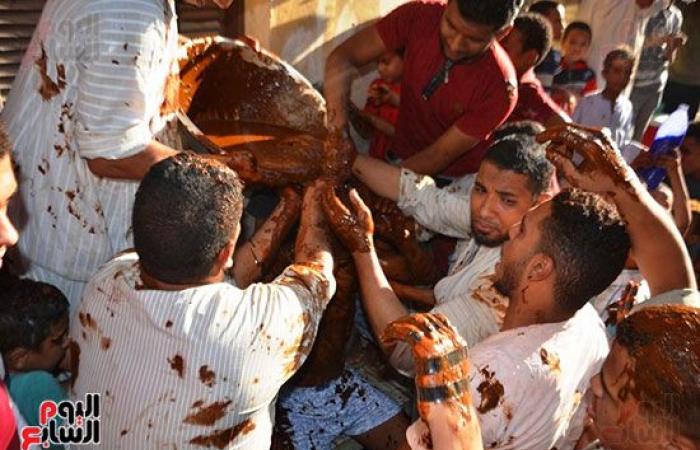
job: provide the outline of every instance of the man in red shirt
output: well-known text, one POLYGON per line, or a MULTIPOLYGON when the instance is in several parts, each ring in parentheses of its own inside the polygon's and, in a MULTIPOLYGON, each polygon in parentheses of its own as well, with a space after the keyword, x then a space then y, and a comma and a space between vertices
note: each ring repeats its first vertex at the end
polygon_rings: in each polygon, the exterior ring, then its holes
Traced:
POLYGON ((449 0, 447 4, 411 2, 401 6, 372 26, 353 35, 334 50, 327 60, 324 86, 331 125, 344 129, 347 125, 347 107, 353 71, 377 59, 388 50, 404 49, 404 68, 399 116, 391 150, 403 166, 422 174, 458 176, 466 172, 459 167, 468 159, 468 151, 485 138, 509 116, 517 99, 515 70, 497 40, 507 34, 522 2, 518 0, 449 0), (453 163, 464 155, 457 165, 453 163))
POLYGON ((548 127, 571 121, 568 116, 551 98, 545 91, 534 73, 534 69, 547 54, 551 45, 552 37, 551 25, 539 14, 524 14, 515 19, 513 30, 500 42, 512 61, 518 77, 518 100, 514 110, 507 120, 508 122, 530 120, 537 122, 548 127))

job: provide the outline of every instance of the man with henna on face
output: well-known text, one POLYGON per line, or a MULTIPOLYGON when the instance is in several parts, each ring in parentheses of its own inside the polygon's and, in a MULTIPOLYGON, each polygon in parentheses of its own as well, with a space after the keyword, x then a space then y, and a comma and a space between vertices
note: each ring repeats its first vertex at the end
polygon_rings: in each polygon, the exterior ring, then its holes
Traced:
MULTIPOLYGON (((500 255, 500 247, 508 238, 508 229, 520 220, 531 207, 551 197, 550 184, 553 168, 544 155, 543 149, 526 136, 511 135, 495 143, 487 152, 468 194, 454 192, 449 188, 439 189, 431 177, 418 175, 406 169, 401 169, 359 154, 353 166, 353 173, 374 192, 397 203, 402 212, 430 231, 459 239, 448 275, 438 282, 432 292, 435 306, 431 311, 445 314, 469 345, 473 345, 490 335, 499 332, 507 306, 507 298, 494 291, 491 278, 500 255)), ((391 322, 409 313, 400 301, 377 304, 372 298, 363 297, 365 312, 376 336, 391 322)), ((393 367, 405 374, 412 374, 413 366, 409 348, 401 343, 382 347, 393 367)))

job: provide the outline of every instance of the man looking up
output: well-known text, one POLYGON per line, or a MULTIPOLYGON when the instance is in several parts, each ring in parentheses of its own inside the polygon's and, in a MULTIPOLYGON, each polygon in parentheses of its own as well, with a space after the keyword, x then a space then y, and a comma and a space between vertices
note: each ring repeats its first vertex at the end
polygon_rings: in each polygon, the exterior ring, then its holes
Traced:
POLYGON ((390 152, 401 165, 421 174, 458 176, 464 174, 469 162, 469 150, 486 137, 510 115, 516 101, 516 80, 512 65, 497 40, 508 32, 521 4, 521 0, 450 0, 445 4, 410 2, 401 6, 377 23, 353 35, 334 50, 327 59, 324 86, 331 123, 343 130, 347 125, 347 108, 351 82, 354 71, 377 59, 388 50, 404 49, 404 71, 399 116, 390 152))
MULTIPOLYGON (((455 261, 447 276, 438 282, 433 290, 436 306, 432 311, 444 314, 456 327, 462 337, 471 345, 499 331, 508 304, 507 299, 494 293, 490 278, 499 259, 501 245, 507 240, 510 227, 519 222, 531 207, 551 197, 549 186, 553 169, 545 157, 543 150, 529 138, 512 136, 497 142, 489 149, 480 167, 469 195, 458 194, 437 188, 432 178, 414 173, 359 154, 354 165, 354 174, 377 194, 397 202, 403 213, 413 217, 417 223, 432 231, 460 239, 454 253, 455 261)), ((379 335, 389 323, 406 315, 408 311, 394 295, 383 302, 377 302, 375 298, 365 295, 362 302, 375 335, 379 335)), ((413 362, 408 347, 403 344, 382 346, 393 367, 404 373, 413 373, 413 362)))

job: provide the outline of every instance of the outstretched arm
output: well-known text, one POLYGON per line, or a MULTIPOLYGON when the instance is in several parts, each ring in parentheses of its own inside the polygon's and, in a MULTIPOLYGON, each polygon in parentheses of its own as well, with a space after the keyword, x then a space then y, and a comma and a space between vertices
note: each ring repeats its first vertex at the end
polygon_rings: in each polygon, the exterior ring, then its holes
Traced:
POLYGON ((671 218, 651 196, 633 171, 624 161, 609 138, 598 131, 574 125, 568 125, 549 129, 538 136, 539 142, 550 142, 547 152, 552 161, 571 184, 585 190, 606 195, 614 202, 627 223, 627 229, 631 239, 635 259, 642 274, 648 282, 652 295, 683 288, 697 289, 691 262, 682 237, 671 218), (584 162, 576 168, 570 159, 575 152, 583 156, 584 162))

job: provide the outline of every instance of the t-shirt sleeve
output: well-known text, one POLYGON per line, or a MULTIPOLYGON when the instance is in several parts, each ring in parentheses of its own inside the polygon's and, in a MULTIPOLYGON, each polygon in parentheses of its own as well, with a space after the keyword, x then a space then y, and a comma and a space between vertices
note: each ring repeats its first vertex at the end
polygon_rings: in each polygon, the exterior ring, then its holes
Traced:
POLYGON ((410 37, 411 37, 415 22, 421 19, 421 11, 424 6, 416 2, 410 2, 400 6, 376 23, 376 28, 387 50, 395 50, 405 48, 410 37))
POLYGON ((154 137, 149 124, 151 119, 159 113, 162 100, 162 92, 154 92, 154 88, 162 86, 168 74, 158 70, 167 47, 164 26, 155 26, 153 18, 139 11, 132 11, 127 22, 109 12, 100 13, 93 20, 98 21, 100 26, 97 32, 88 33, 85 54, 81 56, 76 108, 78 113, 77 138, 81 157, 91 159, 96 158, 119 159, 132 156, 144 150, 154 137))
POLYGON ((49 400, 59 403, 67 398, 66 394, 58 382, 52 375, 47 372, 41 371, 34 371, 34 372, 19 374, 12 377, 10 385, 10 393, 22 415, 27 421, 29 425, 39 425, 39 408, 42 402, 49 400))

